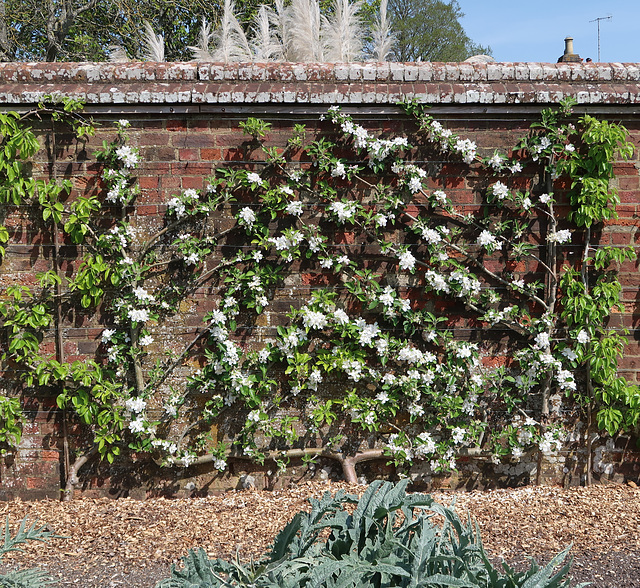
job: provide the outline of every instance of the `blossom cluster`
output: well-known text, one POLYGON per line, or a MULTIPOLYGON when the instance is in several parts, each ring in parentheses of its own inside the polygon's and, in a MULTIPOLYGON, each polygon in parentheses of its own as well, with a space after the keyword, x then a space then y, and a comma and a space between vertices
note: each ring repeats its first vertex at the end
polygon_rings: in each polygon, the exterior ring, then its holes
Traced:
MULTIPOLYGON (((158 405, 166 422, 177 419, 191 394, 207 420, 230 408, 242 411, 244 424, 237 438, 247 455, 260 456, 257 438, 277 446, 291 445, 298 432, 293 425, 278 427, 284 401, 299 406, 308 401, 311 434, 331 424, 340 413, 381 442, 396 463, 424 459, 433 473, 454 468, 460 448, 476 444, 484 428, 483 415, 491 412, 492 402, 503 403, 511 410, 546 380, 551 382, 555 407, 578 388, 574 365, 588 348, 592 335, 584 329, 574 329, 568 337, 559 336, 550 316, 532 319, 530 309, 537 305, 535 285, 527 269, 486 270, 498 264, 498 256, 513 262, 516 242, 529 228, 506 219, 517 204, 526 215, 552 214, 553 195, 513 192, 506 172, 520 173, 522 164, 496 152, 483 163, 491 172, 491 185, 479 191, 487 201, 499 204, 504 218, 483 219, 464 215, 454 207, 444 189, 431 190, 427 165, 412 161, 407 137, 378 138, 335 106, 328 115, 342 136, 339 157, 316 146, 311 163, 281 162, 260 173, 246 169, 222 171, 210 181, 211 191, 186 190, 167 201, 167 225, 173 228, 159 246, 169 243, 178 250, 183 272, 196 276, 210 253, 222 251, 220 269, 210 284, 218 306, 209 313, 202 335, 201 365, 194 369, 187 394, 174 394, 158 405), (442 298, 449 304, 464 304, 481 322, 515 329, 517 349, 504 367, 493 367, 483 346, 466 338, 464 325, 457 333, 453 318, 439 308, 442 298), (296 285, 298 265, 304 266, 304 285, 310 284, 313 294, 306 302, 296 300, 287 324, 274 327, 270 314, 256 318, 266 306, 282 306, 271 298, 296 285), (217 250, 215 238, 206 238, 208 201, 212 193, 226 199, 232 220, 231 237, 217 250), (359 182, 366 182, 373 195, 359 203, 353 197, 359 182), (399 415, 410 424, 395 433, 384 427, 399 415), (333 237, 346 223, 354 234, 336 244, 333 237), (324 389, 341 391, 339 397, 323 404, 324 389), (379 187, 359 175, 362 170, 379 176, 379 187), (240 334, 249 321, 251 336, 240 334), (415 296, 413 289, 424 289, 426 296, 415 296), (274 376, 273 365, 282 370, 282 377, 274 376)), ((100 335, 111 366, 125 363, 130 375, 157 338, 152 321, 170 308, 163 296, 170 287, 148 278, 133 232, 119 225, 104 241, 118 253, 123 278, 114 326, 100 335)), ((503 431, 489 431, 495 453, 509 451, 516 460, 535 447, 546 453, 558 449, 561 435, 555 430, 539 434, 538 422, 515 422, 503 431)), ((184 467, 193 462, 197 453, 169 439, 160 439, 147 417, 147 396, 139 391, 123 401, 130 434, 151 438, 150 445, 184 467)), ((427 118, 428 139, 447 157, 471 164, 479 161, 475 142, 457 136, 436 121, 427 118)), ((114 152, 120 171, 104 171, 113 193, 106 200, 120 203, 129 187, 129 173, 140 162, 136 151, 121 144, 114 152)), ((542 240, 562 246, 572 240, 570 229, 548 231, 542 240)), ((530 150, 534 157, 546 155, 553 144, 541 137, 530 150)), ((227 467, 226 454, 221 450, 211 460, 220 472, 227 467)), ((563 150, 573 154, 570 142, 563 150)))

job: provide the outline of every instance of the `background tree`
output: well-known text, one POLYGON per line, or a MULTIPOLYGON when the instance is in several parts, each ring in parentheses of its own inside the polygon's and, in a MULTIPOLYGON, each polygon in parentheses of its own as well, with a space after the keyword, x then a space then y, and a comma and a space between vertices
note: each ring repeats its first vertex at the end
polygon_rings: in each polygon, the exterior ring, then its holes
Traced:
POLYGON ((448 3, 440 0, 389 0, 388 8, 390 13, 391 27, 395 34, 396 41, 392 55, 393 60, 402 62, 425 61, 462 61, 473 55, 480 54, 490 54, 491 49, 475 43, 468 37, 459 21, 464 15, 457 1, 452 0, 448 3))
MULTIPOLYGON (((148 21, 156 32, 165 38, 166 59, 171 61, 190 60, 191 54, 187 47, 196 43, 199 25, 203 16, 214 20, 219 10, 219 4, 198 0, 46 0, 0 0, 0 61, 103 61, 108 59, 110 45, 121 45, 131 57, 139 58, 143 53, 143 21, 148 21)), ((250 0, 245 7, 245 13, 257 8, 257 2, 250 0)))
MULTIPOLYGON (((109 46, 122 47, 129 58, 141 59, 145 52, 144 21, 149 22, 154 32, 164 38, 166 61, 189 61, 193 56, 189 47, 197 45, 203 17, 216 28, 223 14, 223 2, 199 0, 0 0, 0 61, 104 61, 109 59, 109 46)), ((255 25, 254 18, 262 1, 258 0, 243 0, 235 14, 246 33, 255 25)), ((379 0, 361 3, 359 14, 367 31, 378 16, 379 0)), ((321 13, 331 19, 335 9, 333 0, 321 0, 321 13)), ((371 44, 371 39, 364 33, 361 42, 371 44)), ((265 2, 271 6, 275 2, 265 2)))
POLYGON ((0 3, 0 58, 4 61, 23 60, 27 61, 40 60, 55 61, 61 53, 69 38, 77 34, 72 30, 84 13, 93 11, 101 0, 48 0, 44 2, 37 0, 5 0, 0 3))

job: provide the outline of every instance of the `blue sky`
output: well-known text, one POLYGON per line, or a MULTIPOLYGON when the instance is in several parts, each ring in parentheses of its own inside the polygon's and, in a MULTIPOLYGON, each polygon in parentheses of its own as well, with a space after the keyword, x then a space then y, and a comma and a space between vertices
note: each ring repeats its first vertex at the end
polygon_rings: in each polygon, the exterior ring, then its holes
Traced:
POLYGON ((555 62, 564 53, 564 38, 571 35, 574 39, 574 51, 584 58, 590 57, 597 62, 597 23, 590 20, 611 15, 612 19, 600 22, 601 62, 640 62, 640 0, 527 0, 457 0, 465 15, 461 22, 469 37, 477 43, 491 46, 495 61, 528 61, 555 62))

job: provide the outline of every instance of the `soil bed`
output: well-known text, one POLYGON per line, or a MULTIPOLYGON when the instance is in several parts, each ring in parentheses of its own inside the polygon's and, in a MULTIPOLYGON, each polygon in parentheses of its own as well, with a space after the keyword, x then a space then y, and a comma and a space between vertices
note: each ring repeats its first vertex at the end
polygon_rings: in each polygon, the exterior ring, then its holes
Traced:
MULTIPOLYGON (((23 553, 10 554, 4 558, 4 567, 42 567, 59 581, 59 586, 80 586, 84 588, 113 588, 126 585, 137 588, 152 588, 158 580, 168 575, 170 563, 177 563, 190 547, 202 547, 213 557, 232 557, 237 551, 243 560, 259 556, 269 546, 275 535, 295 513, 308 507, 307 498, 343 488, 353 493, 362 493, 364 486, 349 486, 342 483, 308 482, 284 491, 235 491, 219 496, 188 499, 135 501, 130 499, 81 499, 68 503, 52 501, 0 503, 0 517, 8 515, 13 527, 26 515, 63 537, 48 544, 29 543, 23 553)), ((455 499, 456 508, 463 512, 468 510, 479 523, 485 547, 493 557, 517 564, 532 556, 542 563, 572 542, 574 563, 572 575, 575 581, 591 581, 594 588, 628 588, 640 586, 640 489, 619 485, 600 485, 587 488, 528 487, 517 489, 464 493, 433 492, 434 499, 448 505, 455 499)))

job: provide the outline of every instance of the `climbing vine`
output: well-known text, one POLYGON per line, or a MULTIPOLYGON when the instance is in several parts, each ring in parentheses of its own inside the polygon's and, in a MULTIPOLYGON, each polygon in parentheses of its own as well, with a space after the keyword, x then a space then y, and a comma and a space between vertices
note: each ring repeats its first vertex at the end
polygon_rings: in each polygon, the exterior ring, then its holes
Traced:
MULTIPOLYGON (((15 113, 1 116, 4 153, 0 154, 0 200, 6 208, 25 205, 39 209, 43 227, 64 229, 64 239, 86 251, 75 273, 63 277, 56 268, 41 275, 38 287, 7 287, 0 304, 6 340, 3 360, 24 386, 54 389, 58 405, 91 429, 91 441, 69 466, 67 485, 72 490, 79 468, 96 453, 112 463, 123 450, 150 453, 160 465, 179 467, 206 462, 223 471, 229 458, 275 461, 282 469, 293 456, 309 461, 321 454, 340 461, 348 479, 355 479, 355 463, 384 456, 399 467, 424 459, 433 474, 453 470, 459 453, 480 449, 500 459, 520 459, 526 451, 555 452, 564 442, 564 417, 573 410, 595 411, 597 426, 612 435, 635 426, 640 415, 639 391, 618 375, 617 366, 627 340, 607 320, 621 305, 617 265, 634 257, 633 250, 598 244, 604 222, 616 217, 617 194, 611 187, 614 159, 633 155, 623 127, 588 116, 575 117, 569 101, 544 112, 529 134, 509 151, 480 156, 475 143, 454 134, 415 102, 403 105, 416 128, 405 136, 375 136, 336 106, 328 110, 319 134, 297 124, 286 145, 268 145, 270 123, 252 117, 240 125, 248 137, 242 163, 218 167, 202 190, 188 189, 167 199, 165 216, 157 227, 141 227, 131 206, 140 194, 135 171, 144 162, 127 136, 128 120, 116 121, 117 139, 105 143, 97 156, 103 167, 101 191, 63 200, 72 184, 32 179, 24 163, 38 151, 36 136, 15 113), (82 362, 47 356, 41 346, 63 302, 106 317, 96 358, 82 362), (181 347, 163 340, 163 326, 175 320, 192 294, 205 289, 217 300, 198 332, 181 347), (437 165, 449 162, 468 167, 480 179, 476 203, 465 210, 448 191, 437 165), (305 301, 289 294, 290 310, 284 317, 270 310, 288 292, 300 291, 302 275, 315 286, 305 301), (570 189, 558 188, 568 178, 570 189)), ((15 398, 1 397, 4 448, 19 444, 19 408, 15 398)), ((1 228, 0 239, 10 247, 10 231, 1 228)))

